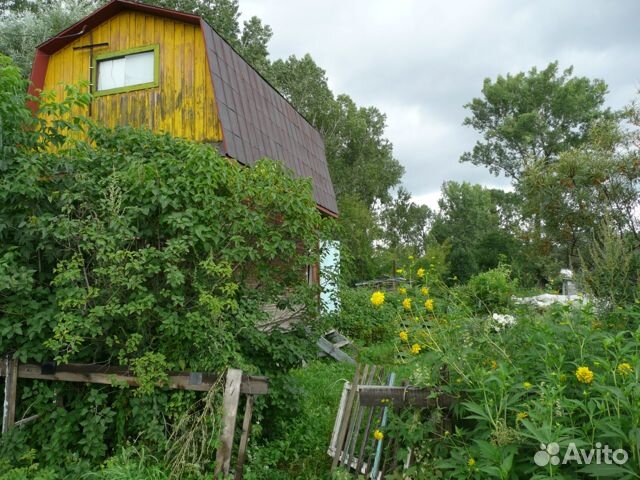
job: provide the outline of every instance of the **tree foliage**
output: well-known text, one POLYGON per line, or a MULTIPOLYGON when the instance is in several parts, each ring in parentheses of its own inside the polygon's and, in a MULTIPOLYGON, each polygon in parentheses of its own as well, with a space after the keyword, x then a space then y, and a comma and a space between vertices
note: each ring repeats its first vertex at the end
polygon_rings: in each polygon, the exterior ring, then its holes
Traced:
POLYGON ((560 153, 570 148, 579 146, 587 141, 589 125, 597 119, 610 116, 610 110, 603 108, 607 87, 604 81, 573 76, 572 66, 560 73, 558 63, 554 62, 539 72, 534 66, 528 73, 522 72, 514 75, 500 76, 494 81, 485 78, 481 98, 475 98, 465 106, 472 114, 463 121, 483 136, 483 140, 477 142, 472 151, 462 155, 461 161, 485 166, 496 175, 502 173, 518 181, 524 169, 536 160, 548 164, 554 162, 560 153))
POLYGON ((390 203, 380 214, 380 218, 383 229, 382 237, 389 249, 396 252, 401 249, 405 251, 406 255, 419 256, 424 255, 427 241, 427 237, 433 214, 427 205, 419 205, 412 201, 410 193, 404 188, 400 187, 395 198, 390 203))
POLYGON ((105 2, 101 0, 66 0, 58 2, 14 2, 0 17, 0 54, 10 56, 25 76, 29 75, 35 54, 36 46, 73 24, 105 2))
POLYGON ((440 244, 447 243, 450 247, 447 259, 450 266, 450 274, 463 281, 478 273, 498 266, 501 258, 511 259, 518 241, 503 225, 498 200, 508 196, 503 192, 497 192, 478 185, 473 185, 466 182, 460 183, 449 181, 443 185, 439 202, 440 210, 434 220, 429 237, 440 244))

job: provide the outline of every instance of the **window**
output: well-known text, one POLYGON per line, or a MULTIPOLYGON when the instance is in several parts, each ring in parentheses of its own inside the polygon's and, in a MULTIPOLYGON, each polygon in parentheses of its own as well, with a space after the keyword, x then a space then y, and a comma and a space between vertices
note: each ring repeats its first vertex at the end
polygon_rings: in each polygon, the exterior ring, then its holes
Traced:
POLYGON ((94 67, 93 90, 95 95, 101 95, 117 93, 158 86, 158 45, 109 53, 97 56, 94 67))

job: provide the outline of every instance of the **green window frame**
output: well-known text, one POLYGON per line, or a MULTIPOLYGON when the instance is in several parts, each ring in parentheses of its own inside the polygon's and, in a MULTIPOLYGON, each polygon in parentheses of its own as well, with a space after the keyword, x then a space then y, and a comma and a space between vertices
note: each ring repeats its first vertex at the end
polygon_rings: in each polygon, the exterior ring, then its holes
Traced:
POLYGON ((158 87, 159 85, 159 44, 138 47, 101 54, 94 57, 92 67, 91 83, 92 87, 92 92, 94 96, 101 96, 129 92, 137 90, 158 87), (146 83, 131 85, 104 90, 98 90, 98 73, 99 63, 102 61, 121 58, 134 54, 149 52, 154 51, 154 81, 146 83))

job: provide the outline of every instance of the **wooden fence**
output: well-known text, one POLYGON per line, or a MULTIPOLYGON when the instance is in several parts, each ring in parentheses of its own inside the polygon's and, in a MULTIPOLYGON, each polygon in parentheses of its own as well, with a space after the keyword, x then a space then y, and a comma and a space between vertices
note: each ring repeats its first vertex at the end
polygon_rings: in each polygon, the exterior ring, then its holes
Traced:
MULTIPOLYGON (((134 387, 139 385, 137 378, 131 374, 128 367, 115 367, 92 364, 69 364, 57 366, 53 364, 21 364, 10 356, 6 355, 0 366, 0 377, 5 377, 5 384, 2 425, 2 434, 15 427, 37 420, 37 415, 25 418, 16 422, 15 415, 17 400, 17 382, 18 378, 27 379, 87 383, 113 385, 124 384, 134 387)), ((255 396, 268 393, 268 377, 244 375, 241 370, 229 368, 227 372, 223 400, 223 422, 219 445, 216 454, 215 478, 226 478, 230 469, 238 409, 241 393, 246 396, 244 418, 237 456, 237 461, 234 476, 236 480, 242 479, 244 463, 245 462, 255 396)), ((165 388, 207 392, 220 380, 220 374, 196 372, 170 372, 165 388)))
POLYGON ((405 408, 426 408, 431 409, 451 406, 453 399, 430 388, 420 388, 409 386, 395 386, 395 373, 387 373, 379 367, 365 365, 363 369, 357 364, 353 382, 345 382, 339 405, 328 453, 332 458, 332 472, 341 464, 353 472, 355 477, 362 475, 368 479, 379 479, 401 467, 406 469, 412 464, 411 451, 403 465, 399 465, 398 455, 399 445, 396 440, 387 436, 376 438, 374 434, 376 430, 384 431, 388 421, 390 410, 399 410, 405 408))

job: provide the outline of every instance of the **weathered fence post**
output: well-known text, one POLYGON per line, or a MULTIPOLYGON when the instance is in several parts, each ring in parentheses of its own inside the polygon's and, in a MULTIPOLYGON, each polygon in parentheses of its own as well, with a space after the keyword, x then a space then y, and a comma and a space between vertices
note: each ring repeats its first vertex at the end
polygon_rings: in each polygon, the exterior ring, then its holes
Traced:
POLYGON ((223 478, 229 473, 235 427, 239 400, 242 377, 242 370, 229 368, 227 372, 226 381, 223 397, 223 426, 220 438, 220 442, 216 454, 216 464, 214 478, 223 478))
POLYGON ((254 400, 254 395, 247 395, 242 431, 238 452, 237 466, 234 478, 236 480, 241 480, 243 475, 243 469, 246 458, 246 453, 251 427, 251 423, 254 400))
POLYGON ((360 364, 357 364, 351 388, 348 395, 343 418, 343 423, 340 428, 336 444, 336 453, 333 459, 331 467, 331 472, 335 471, 340 460, 340 453, 342 450, 349 425, 349 421, 354 400, 356 395, 360 377, 360 364))
POLYGON ((2 434, 4 434, 14 426, 15 422, 15 415, 17 388, 18 368, 18 361, 7 354, 4 359, 5 385, 3 409, 2 434))

